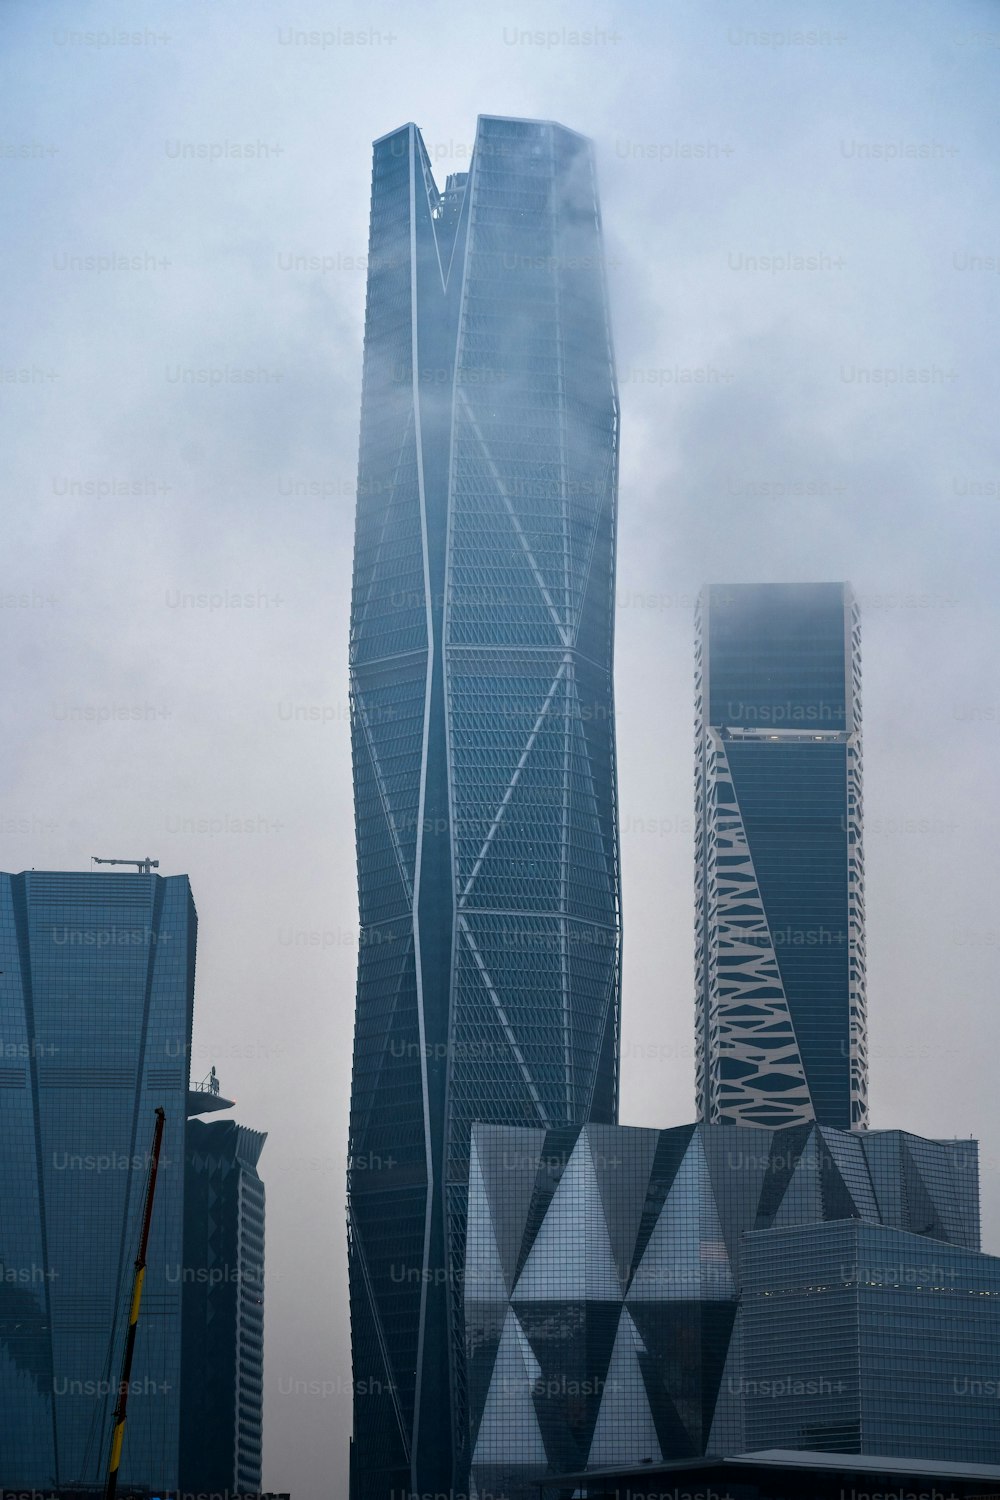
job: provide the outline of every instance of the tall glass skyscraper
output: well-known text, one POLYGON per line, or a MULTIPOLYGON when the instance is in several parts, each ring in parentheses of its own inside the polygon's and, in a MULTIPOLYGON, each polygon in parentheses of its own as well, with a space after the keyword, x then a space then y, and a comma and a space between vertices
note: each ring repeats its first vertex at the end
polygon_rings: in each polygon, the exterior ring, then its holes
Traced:
POLYGON ((696 681, 696 759, 697 1089, 700 1120, 780 1127, 815 1121, 841 1129, 866 1127, 867 1099, 859 616, 850 587, 842 583, 710 586, 699 600, 696 681))
POLYGON ((256 1167, 267 1136, 230 1120, 210 1121, 192 1119, 187 1127, 184 1230, 184 1265, 173 1279, 182 1282, 183 1330, 182 1375, 185 1398, 181 1414, 181 1489, 254 1494, 261 1485, 263 1381, 265 1192, 256 1167))
POLYGON ((183 1165, 197 920, 187 876, 32 871, 0 877, 0 1474, 5 1485, 43 1490, 104 1478, 155 1111, 166 1113, 121 1468, 121 1483, 177 1486, 181 1389, 181 1287, 171 1271, 183 1263, 183 1165))
POLYGON ((612 671, 618 415, 592 146, 582 136, 550 122, 481 117, 468 173, 452 174, 439 192, 420 131, 408 124, 375 142, 351 643, 352 719, 361 932, 350 1141, 349 1242, 355 1395, 351 1485, 359 1500, 405 1491, 465 1491, 468 1453, 462 1286, 470 1130, 473 1120, 552 1127, 616 1119, 620 920, 612 671))

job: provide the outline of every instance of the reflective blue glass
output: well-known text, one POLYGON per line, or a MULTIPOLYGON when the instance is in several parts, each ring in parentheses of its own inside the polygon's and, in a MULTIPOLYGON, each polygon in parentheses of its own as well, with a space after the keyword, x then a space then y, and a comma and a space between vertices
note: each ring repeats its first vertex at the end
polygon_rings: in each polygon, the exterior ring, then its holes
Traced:
POLYGON ((185 1397, 181 1413, 181 1488, 187 1492, 254 1493, 260 1489, 263 1391, 264 1257, 264 1187, 255 1168, 267 1136, 231 1121, 194 1120, 188 1122, 186 1143, 184 1263, 177 1278, 183 1289, 183 1343, 182 1378, 185 1397))
POLYGON ((700 1118, 783 1128, 813 1120, 841 1129, 864 1128, 867 1122, 866 1015, 861 780, 860 640, 857 607, 846 584, 713 585, 703 591, 698 608, 696 777, 697 1083, 700 1118))
POLYGON ((350 1136, 350 1272, 355 1395, 353 1485, 359 1500, 405 1491, 464 1491, 468 1459, 462 1286, 470 1125, 477 1119, 550 1128, 617 1116, 619 893, 613 697, 611 679, 618 419, 592 147, 580 136, 553 123, 482 117, 468 174, 453 174, 440 192, 418 130, 408 125, 375 143, 351 643, 352 718, 361 931, 350 1136))
POLYGON ((787 1447, 995 1463, 1000 1457, 1000 1382, 1000 1259, 893 1228, 844 1221, 812 1228, 752 1234, 747 1237, 743 1292, 747 1448, 787 1447))
POLYGON ((101 1479, 105 1472, 155 1111, 162 1105, 166 1120, 132 1377, 121 1472, 122 1482, 177 1485, 182 1291, 171 1271, 182 1263, 183 1164, 197 919, 186 876, 30 872, 0 876, 0 1311, 0 1473, 7 1485, 48 1486, 101 1479))
POLYGON ((774 1447, 1000 1461, 996 1370, 1000 1361, 1000 1260, 977 1253, 975 1142, 926 1141, 900 1132, 845 1132, 813 1124, 783 1129, 700 1124, 659 1131, 598 1125, 547 1131, 476 1125, 472 1132, 465 1295, 472 1467, 476 1492, 527 1500, 546 1476, 774 1447))

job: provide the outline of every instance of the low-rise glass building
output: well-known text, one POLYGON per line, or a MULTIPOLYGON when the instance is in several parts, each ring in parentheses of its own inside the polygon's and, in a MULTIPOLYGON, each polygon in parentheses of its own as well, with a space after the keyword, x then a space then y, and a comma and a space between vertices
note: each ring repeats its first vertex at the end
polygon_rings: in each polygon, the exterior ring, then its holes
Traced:
POLYGON ((1000 1259, 919 1235, 859 1221, 841 1221, 746 1235, 740 1301, 744 1336, 743 1399, 747 1448, 796 1447, 843 1453, 903 1454, 911 1457, 997 1463, 1000 1450, 1000 1259))
POLYGON ((979 1254, 978 1155, 975 1141, 927 1141, 900 1131, 853 1133, 816 1125, 779 1129, 697 1124, 660 1131, 595 1124, 549 1131, 476 1125, 471 1150, 465 1302, 473 1486, 476 1494, 534 1494, 543 1476, 777 1448, 1000 1461, 1000 1425, 974 1426, 976 1391, 996 1378, 1000 1348, 1000 1261, 979 1254), (908 1369, 922 1360, 927 1368, 907 1389, 908 1369))

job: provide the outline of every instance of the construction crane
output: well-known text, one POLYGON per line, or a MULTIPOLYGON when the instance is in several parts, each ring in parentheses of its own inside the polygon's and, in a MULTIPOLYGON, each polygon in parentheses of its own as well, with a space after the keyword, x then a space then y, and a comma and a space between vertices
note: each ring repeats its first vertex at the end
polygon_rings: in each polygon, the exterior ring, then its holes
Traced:
POLYGON ((159 861, 148 858, 143 860, 127 859, 108 859, 92 856, 92 862, 96 864, 117 865, 133 865, 137 867, 137 873, 148 874, 159 867, 159 861))
POLYGON ((129 1392, 138 1318, 146 1269, 146 1260, 158 1166, 166 1113, 162 1107, 155 1109, 155 1121, 153 1143, 149 1163, 139 1243, 134 1265, 133 1288, 116 1405, 113 1420, 113 1432, 105 1490, 105 1500, 116 1500, 116 1496, 125 1427, 127 1402, 129 1392))

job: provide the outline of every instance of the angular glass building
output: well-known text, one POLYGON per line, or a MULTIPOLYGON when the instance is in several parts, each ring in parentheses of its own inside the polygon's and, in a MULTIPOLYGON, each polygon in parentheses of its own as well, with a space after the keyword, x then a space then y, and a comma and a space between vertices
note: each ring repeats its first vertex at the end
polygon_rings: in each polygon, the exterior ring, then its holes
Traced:
POLYGON ((663 1130, 588 1125, 580 1129, 514 1129, 477 1125, 473 1131, 465 1295, 472 1448, 470 1495, 534 1496, 543 1477, 779 1449, 1000 1462, 996 1373, 1000 1346, 1000 1260, 979 1253, 978 1149, 974 1141, 928 1141, 903 1132, 844 1132, 815 1124, 782 1129, 699 1124, 663 1130))
POLYGON ((185 1396, 181 1414, 181 1488, 192 1492, 255 1493, 260 1490, 262 1450, 265 1192, 256 1168, 267 1134, 245 1128, 232 1120, 210 1121, 192 1119, 187 1127, 184 1229, 184 1262, 177 1277, 182 1289, 182 1383, 185 1396))
POLYGON ((168 1272, 183 1262, 184 1144, 195 966, 196 916, 187 876, 33 871, 0 875, 0 1392, 0 1472, 6 1485, 39 1489, 104 1480, 155 1112, 162 1105, 166 1116, 121 1469, 121 1484, 177 1486, 181 1388, 181 1287, 168 1272))
POLYGON ((440 192, 419 130, 408 124, 375 142, 351 638, 352 721, 361 932, 350 1136, 349 1251, 355 1396, 351 1486, 359 1500, 405 1491, 464 1491, 468 1459, 462 1285, 470 1126, 477 1119, 550 1128, 616 1118, 620 917, 612 682, 611 678, 618 437, 618 407, 605 292, 601 229, 592 148, 584 138, 551 122, 481 117, 468 173, 451 175, 440 192))
POLYGON ((744 1368, 742 1390, 747 1448, 797 1447, 833 1453, 873 1453, 997 1464, 1000 1454, 1000 1259, 929 1238, 854 1220, 746 1236, 742 1301, 744 1368))
POLYGON ((843 1130, 867 1125, 867 1089, 861 756, 860 637, 857 605, 847 584, 711 585, 702 592, 697 615, 696 682, 696 1039, 698 1115, 702 1120, 783 1127, 815 1120, 843 1130))

